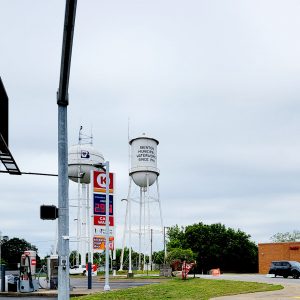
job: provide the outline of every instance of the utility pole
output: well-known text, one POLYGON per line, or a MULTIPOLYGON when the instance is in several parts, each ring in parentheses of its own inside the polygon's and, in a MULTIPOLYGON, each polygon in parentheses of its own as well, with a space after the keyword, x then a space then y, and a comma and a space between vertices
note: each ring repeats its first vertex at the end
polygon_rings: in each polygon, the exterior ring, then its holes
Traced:
POLYGON ((76 12, 77 0, 66 0, 65 14, 63 38, 62 49, 59 87, 57 94, 58 116, 58 207, 59 211, 58 224, 58 254, 59 258, 58 275, 58 300, 68 300, 70 297, 69 272, 69 209, 68 186, 68 147, 67 124, 67 107, 69 103, 68 94, 69 79, 74 29, 76 12))

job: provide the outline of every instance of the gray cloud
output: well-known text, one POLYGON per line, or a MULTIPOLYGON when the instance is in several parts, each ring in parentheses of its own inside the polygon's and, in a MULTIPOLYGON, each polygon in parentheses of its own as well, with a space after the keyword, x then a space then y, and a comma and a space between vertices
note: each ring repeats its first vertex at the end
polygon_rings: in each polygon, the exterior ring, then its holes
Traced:
MULTIPOLYGON (((144 132, 160 140, 158 150, 158 166, 161 170, 160 185, 165 225, 186 225, 201 221, 209 223, 221 222, 228 226, 246 231, 257 242, 266 241, 276 232, 297 229, 297 210, 300 144, 299 140, 299 71, 300 67, 298 30, 300 21, 298 17, 299 1, 163 1, 98 2, 90 0, 78 3, 70 83, 70 105, 68 109, 69 145, 77 143, 79 126, 83 125, 87 133, 93 131, 94 146, 102 152, 117 175, 117 221, 121 237, 125 206, 119 200, 127 196, 128 180, 128 165, 127 122, 130 117, 130 136, 134 137, 144 132)), ((57 116, 56 93, 58 86, 64 10, 64 4, 61 0, 49 3, 9 1, 1 6, 0 13, 1 56, 0 61, 1 75, 10 99, 10 147, 22 171, 57 172, 57 116)), ((56 179, 26 176, 18 177, 1 174, 1 189, 0 230, 7 235, 24 237, 39 247, 44 254, 49 253, 55 232, 55 224, 39 220, 38 214, 39 204, 57 202, 57 186, 56 179)), ((72 182, 70 186, 70 197, 76 196, 77 188, 72 182)))

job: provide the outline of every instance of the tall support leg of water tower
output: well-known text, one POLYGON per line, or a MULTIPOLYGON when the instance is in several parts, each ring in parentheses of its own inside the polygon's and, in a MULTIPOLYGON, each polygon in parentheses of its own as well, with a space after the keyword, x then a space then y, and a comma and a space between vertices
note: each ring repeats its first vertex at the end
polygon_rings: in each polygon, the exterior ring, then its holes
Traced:
POLYGON ((132 206, 132 200, 130 196, 127 200, 128 201, 129 215, 129 236, 128 240, 129 254, 129 264, 128 271, 129 277, 131 276, 132 272, 132 247, 131 242, 132 242, 131 238, 132 232, 132 219, 131 221, 132 213, 131 214, 132 206))
POLYGON ((146 243, 146 199, 145 195, 146 191, 145 189, 147 188, 143 188, 143 203, 144 207, 143 220, 143 228, 144 244, 144 250, 143 271, 147 270, 146 269, 146 254, 147 250, 146 243))
POLYGON ((81 265, 80 257, 79 252, 80 254, 80 243, 81 221, 81 211, 80 194, 80 166, 78 166, 78 174, 77 172, 78 178, 77 187, 78 192, 77 207, 77 243, 76 260, 76 265, 81 265))
POLYGON ((149 249, 149 260, 150 270, 152 270, 152 254, 150 248, 151 250, 152 236, 151 226, 150 219, 150 199, 149 182, 149 175, 147 172, 146 176, 147 182, 147 202, 148 220, 148 234, 149 238, 148 239, 150 246, 148 249, 149 249))
POLYGON ((130 176, 129 182, 129 186, 128 193, 126 201, 126 210, 124 223, 124 227, 122 243, 122 249, 120 261, 120 269, 118 270, 122 271, 123 269, 124 254, 125 248, 126 237, 128 222, 128 216, 129 204, 128 199, 130 198, 131 192, 132 179, 130 176))
POLYGON ((140 187, 140 205, 139 222, 139 255, 138 266, 138 270, 141 270, 141 247, 142 231, 142 200, 143 202, 142 195, 143 197, 142 191, 142 187, 140 187))
POLYGON ((159 187, 158 178, 156 179, 157 193, 158 198, 159 210, 160 215, 161 229, 163 235, 164 233, 164 227, 163 223, 162 210, 161 206, 160 197, 159 187))
POLYGON ((82 223, 81 242, 81 264, 85 265, 86 263, 86 255, 87 251, 86 242, 87 237, 86 214, 87 205, 86 200, 87 196, 86 191, 86 184, 82 184, 82 195, 81 199, 82 205, 82 223))
POLYGON ((91 238, 91 211, 90 198, 90 194, 89 192, 90 188, 88 184, 87 191, 87 199, 86 206, 87 210, 86 211, 87 229, 87 244, 88 258, 88 262, 93 263, 92 247, 91 238))

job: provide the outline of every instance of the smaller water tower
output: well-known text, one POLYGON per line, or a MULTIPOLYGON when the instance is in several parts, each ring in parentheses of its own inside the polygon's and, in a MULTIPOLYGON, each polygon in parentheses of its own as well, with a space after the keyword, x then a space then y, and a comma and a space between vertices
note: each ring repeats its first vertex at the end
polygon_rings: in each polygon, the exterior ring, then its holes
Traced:
POLYGON ((68 159, 68 172, 70 180, 77 182, 79 181, 78 177, 83 176, 80 178, 80 184, 90 184, 90 171, 98 169, 94 166, 100 165, 99 164, 104 162, 104 156, 90 144, 77 144, 69 148, 68 159))
POLYGON ((99 169, 98 165, 104 163, 104 158, 102 154, 92 146, 92 136, 87 136, 81 133, 82 127, 80 127, 79 136, 79 144, 69 147, 68 160, 68 169, 69 179, 79 184, 78 186, 77 211, 77 248, 76 265, 81 265, 86 263, 85 260, 87 252, 91 253, 91 235, 90 231, 91 209, 89 203, 89 189, 87 185, 90 184, 90 171, 99 169), (79 252, 80 254, 80 260, 79 257, 79 252))
POLYGON ((132 233, 138 233, 139 252, 138 270, 147 268, 144 254, 144 263, 141 262, 141 253, 148 253, 150 258, 150 266, 152 266, 152 253, 150 253, 150 243, 152 246, 152 235, 154 232, 163 234, 163 226, 161 208, 159 193, 158 177, 160 173, 159 169, 157 167, 157 148, 159 141, 144 134, 129 141, 130 146, 130 156, 129 183, 125 221, 123 237, 123 244, 120 265, 120 270, 123 270, 123 263, 126 234, 128 232, 129 236, 128 246, 129 250, 129 273, 132 273, 131 256, 131 237, 132 233), (159 224, 155 224, 154 219, 155 210, 153 206, 157 206, 158 216, 160 220, 159 224), (132 185, 132 182, 139 187, 139 193, 138 197, 135 197, 132 185), (134 202, 139 206, 134 212, 133 207, 134 202), (152 187, 156 182, 156 188, 152 187), (143 250, 142 247, 142 239, 143 241, 143 250))

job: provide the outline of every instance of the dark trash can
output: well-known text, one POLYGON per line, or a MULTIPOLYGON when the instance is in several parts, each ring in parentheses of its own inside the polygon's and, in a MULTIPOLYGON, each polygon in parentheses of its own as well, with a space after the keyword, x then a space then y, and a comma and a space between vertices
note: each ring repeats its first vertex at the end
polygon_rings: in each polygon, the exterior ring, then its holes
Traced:
POLYGON ((18 279, 20 279, 16 276, 13 276, 12 274, 8 280, 8 284, 7 289, 8 287, 8 292, 17 292, 18 290, 18 279))

